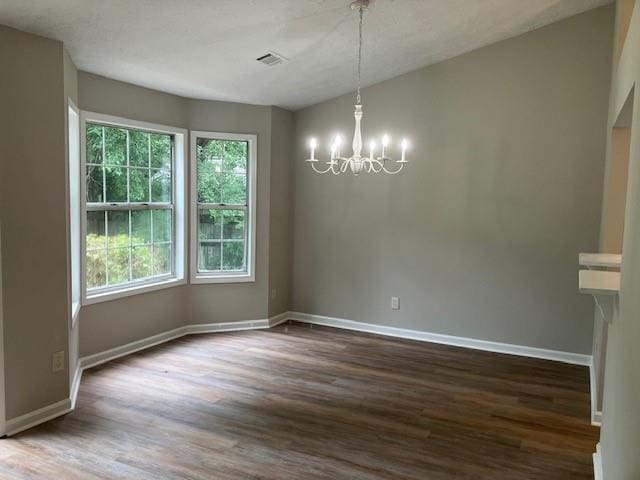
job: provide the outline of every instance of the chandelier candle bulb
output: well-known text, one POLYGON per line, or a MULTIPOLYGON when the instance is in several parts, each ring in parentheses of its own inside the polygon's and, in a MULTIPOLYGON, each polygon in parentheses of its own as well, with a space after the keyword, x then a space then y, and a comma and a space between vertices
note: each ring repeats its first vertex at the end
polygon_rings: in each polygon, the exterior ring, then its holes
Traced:
POLYGON ((407 139, 403 139, 401 143, 402 150, 401 154, 401 158, 400 162, 406 162, 405 157, 405 153, 408 146, 408 142, 407 139))
POLYGON ((382 154, 381 156, 384 160, 385 156, 385 151, 386 147, 388 147, 390 141, 389 136, 385 134, 383 137, 382 142, 382 154))
POLYGON ((369 153, 369 157, 372 161, 374 158, 375 142, 373 141, 371 141, 369 145, 370 149, 369 153))
POLYGON ((317 146, 317 143, 315 138, 311 138, 310 143, 310 147, 311 151, 310 160, 313 161, 315 160, 315 150, 317 146))

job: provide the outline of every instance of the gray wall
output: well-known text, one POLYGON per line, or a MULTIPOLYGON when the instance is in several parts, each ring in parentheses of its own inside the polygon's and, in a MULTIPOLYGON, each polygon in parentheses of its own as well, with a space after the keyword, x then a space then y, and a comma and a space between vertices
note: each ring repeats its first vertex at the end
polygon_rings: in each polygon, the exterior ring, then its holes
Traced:
POLYGON ((245 320, 263 319, 268 317, 269 265, 268 261, 269 245, 269 196, 271 141, 271 107, 249 105, 221 102, 189 100, 189 120, 188 129, 235 133, 249 133, 258 135, 257 178, 257 214, 256 281, 251 283, 198 285, 189 285, 189 302, 191 323, 210 323, 245 320))
MULTIPOLYGON (((639 94, 640 76, 640 3, 636 3, 620 63, 615 65, 611 93, 609 127, 612 128, 624 103, 635 84, 633 120, 631 128, 631 147, 629 159, 629 179, 626 204, 622 274, 619 315, 609 327, 608 338, 601 438, 601 447, 604 478, 608 480, 634 480, 640 477, 640 355, 640 240, 640 98, 639 94)), ((631 2, 624 0, 618 2, 619 11, 625 11, 631 2)))
POLYGON ((2 235, 2 271, 6 406, 6 417, 10 419, 68 397, 68 371, 52 373, 51 360, 53 352, 68 350, 68 294, 67 285, 65 116, 63 54, 62 43, 27 34, 0 25, 0 109, 4 118, 0 137, 0 216, 2 235))
POLYGON ((269 316, 273 316, 289 310, 291 299, 291 285, 293 241, 292 231, 293 223, 293 184, 292 163, 294 159, 292 150, 293 142, 293 115, 289 111, 273 107, 271 117, 272 140, 271 145, 271 178, 270 187, 271 193, 269 235, 269 281, 270 285, 269 298, 269 316))
POLYGON ((353 127, 353 95, 345 96, 296 112, 295 198, 293 284, 293 309, 297 311, 446 334, 587 354, 591 352, 593 311, 592 301, 577 292, 577 254, 597 249, 605 146, 606 115, 612 42, 613 8, 598 9, 526 34, 367 88, 363 92, 365 141, 384 132, 412 139, 408 169, 397 177, 316 176, 302 160, 307 157, 306 140, 315 135, 324 147, 337 130, 350 140, 353 127), (390 311, 390 296, 400 296, 401 311, 390 311))
MULTIPOLYGON (((188 319, 186 303, 187 295, 187 287, 180 286, 82 307, 79 318, 80 328, 79 344, 80 356, 96 353, 153 335, 177 328, 185 324, 188 319)), ((182 98, 116 81, 79 71, 78 78, 78 92, 79 108, 83 110, 119 116, 131 119, 185 128, 188 121, 187 102, 182 98)))

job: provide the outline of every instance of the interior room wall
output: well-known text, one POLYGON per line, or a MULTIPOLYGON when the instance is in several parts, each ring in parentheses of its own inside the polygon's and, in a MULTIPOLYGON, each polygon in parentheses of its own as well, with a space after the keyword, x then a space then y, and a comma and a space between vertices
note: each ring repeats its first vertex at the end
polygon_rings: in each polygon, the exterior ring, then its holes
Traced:
MULTIPOLYGON (((640 195, 640 101, 638 95, 640 80, 640 8, 636 5, 634 9, 629 8, 631 2, 624 0, 617 2, 618 39, 621 27, 626 31, 624 47, 620 52, 619 63, 614 64, 614 75, 612 84, 609 114, 609 128, 612 129, 631 92, 634 96, 632 124, 630 130, 629 181, 627 190, 624 235, 622 252, 623 256, 619 315, 609 327, 606 364, 601 437, 601 447, 603 478, 609 479, 632 480, 640 477, 640 416, 637 409, 640 404, 640 348, 640 294, 640 195)), ((613 162, 610 154, 607 162, 613 162)))
POLYGON ((291 299, 291 276, 293 244, 292 220, 293 210, 293 177, 292 170, 294 158, 292 153, 294 125, 292 112, 273 106, 271 113, 271 162, 269 242, 269 318, 289 310, 291 299))
POLYGON ((69 392, 68 369, 52 373, 52 353, 68 350, 68 315, 65 168, 65 124, 66 108, 63 103, 65 85, 63 66, 64 51, 62 43, 0 26, 0 101, 3 115, 11 115, 3 124, 1 141, 0 216, 2 235, 2 272, 6 405, 6 418, 11 419, 66 398, 69 392))
POLYGON ((347 95, 296 112, 293 310, 370 323, 585 354, 592 353, 593 301, 577 292, 577 253, 597 250, 605 147, 606 118, 612 50, 613 8, 600 8, 370 87, 363 90, 365 144, 387 131, 396 145, 402 134, 411 139, 408 168, 397 176, 317 176, 302 160, 308 157, 307 140, 314 135, 325 149, 320 154, 327 157, 330 137, 341 131, 349 148, 353 127, 354 95, 347 95), (390 310, 390 296, 400 296, 400 311, 390 310))
MULTIPOLYGON (((78 322, 80 326, 79 344, 80 356, 85 356, 103 351, 183 326, 189 320, 186 305, 186 285, 170 288, 95 304, 82 306, 78 322)), ((78 75, 78 105, 81 110, 106 114, 142 121, 183 128, 188 124, 187 101, 183 98, 117 81, 80 71, 78 75)))
POLYGON ((258 149, 257 166, 257 214, 256 277, 255 282, 239 283, 190 285, 188 295, 190 322, 196 324, 216 323, 234 321, 264 319, 268 317, 269 261, 269 224, 271 132, 271 107, 223 102, 196 100, 188 100, 189 117, 188 128, 192 130, 200 130, 217 132, 257 134, 258 149))
MULTIPOLYGON (((270 201, 279 201, 270 194, 270 176, 272 107, 188 99, 140 87, 84 72, 78 72, 79 106, 84 110, 189 129, 231 133, 250 133, 258 135, 257 236, 256 282, 246 283, 189 285, 161 290, 82 307, 80 315, 80 355, 84 356, 96 353, 186 325, 262 319, 269 317, 268 293, 269 289, 269 245, 270 201)), ((279 147, 283 141, 280 127, 277 143, 279 147)), ((291 113, 275 113, 278 119, 291 113)))

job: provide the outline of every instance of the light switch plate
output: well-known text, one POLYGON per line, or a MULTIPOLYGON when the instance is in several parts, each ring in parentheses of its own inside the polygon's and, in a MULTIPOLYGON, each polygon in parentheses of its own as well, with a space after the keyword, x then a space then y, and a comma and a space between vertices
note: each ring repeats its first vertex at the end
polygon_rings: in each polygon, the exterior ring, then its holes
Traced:
POLYGON ((65 352, 63 351, 58 351, 60 352, 55 352, 52 356, 52 372, 56 372, 63 371, 64 369, 64 363, 65 365, 64 356, 65 352))

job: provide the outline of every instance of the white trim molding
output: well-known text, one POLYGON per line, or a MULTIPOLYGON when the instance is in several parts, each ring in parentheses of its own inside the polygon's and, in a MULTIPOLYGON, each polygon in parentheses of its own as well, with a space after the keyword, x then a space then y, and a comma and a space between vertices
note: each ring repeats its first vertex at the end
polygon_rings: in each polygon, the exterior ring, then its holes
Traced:
MULTIPOLYGON (((6 425, 6 434, 11 435, 70 412, 75 408, 81 377, 84 370, 162 343, 188 335, 196 334, 264 329, 270 328, 289 320, 350 330, 474 349, 492 352, 544 359, 591 367, 591 356, 567 352, 460 337, 372 324, 337 318, 296 312, 284 312, 266 319, 204 324, 191 324, 158 334, 98 353, 80 358, 71 384, 69 398, 8 421, 6 425)), ((596 457, 594 453, 594 466, 596 457)))
POLYGON ((6 421, 6 435, 10 436, 38 425, 70 412, 72 410, 70 398, 67 398, 60 401, 12 419, 6 421))
POLYGON ((81 305, 86 305, 177 286, 187 284, 187 217, 188 185, 187 140, 188 130, 181 128, 135 120, 87 111, 80 111, 80 144, 82 180, 80 184, 81 209, 80 242, 81 305), (122 285, 102 288, 92 292, 87 291, 86 278, 86 233, 87 229, 86 172, 86 127, 88 121, 104 125, 172 135, 174 140, 174 148, 172 168, 172 201, 174 216, 173 239, 174 257, 172 273, 161 277, 153 277, 143 281, 126 283, 122 285))
MULTIPOLYGON (((191 171, 190 220, 191 224, 190 237, 190 280, 191 284, 214 283, 232 283, 255 282, 257 222, 257 151, 258 137, 254 134, 243 134, 216 132, 200 131, 192 130, 190 134, 190 161, 191 171), (197 156, 197 139, 235 140, 248 142, 249 153, 247 173, 247 204, 242 207, 248 216, 245 220, 245 235, 246 269, 242 271, 230 271, 198 272, 199 237, 198 230, 198 216, 200 205, 198 201, 197 182, 198 171, 197 156)), ((234 208, 241 208, 237 204, 234 208)), ((224 204, 218 204, 219 207, 224 204)))
POLYGON ((596 452, 593 453, 594 480, 603 480, 604 478, 602 464, 600 446, 599 441, 596 446, 596 452))
POLYGON ((339 318, 295 312, 289 312, 289 318, 300 322, 371 333, 390 336, 473 349, 491 352, 508 354, 557 361, 565 363, 586 366, 591 366, 591 355, 580 354, 505 343, 496 342, 407 329, 373 324, 339 318))
POLYGON ((598 394, 596 386, 596 371, 594 363, 593 358, 589 366, 590 374, 590 391, 591 413, 591 424, 599 427, 601 426, 602 418, 602 411, 597 410, 597 403, 598 405, 597 396, 598 394))
POLYGON ((73 379, 70 388, 70 397, 71 409, 75 409, 75 406, 79 389, 81 379, 83 370, 80 364, 80 361, 78 361, 76 367, 73 379))

